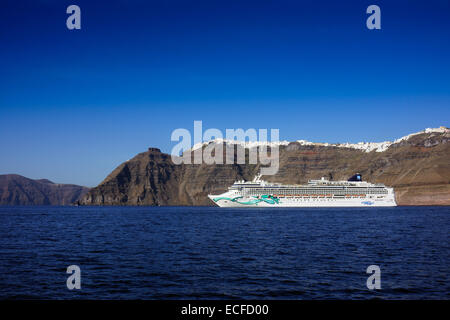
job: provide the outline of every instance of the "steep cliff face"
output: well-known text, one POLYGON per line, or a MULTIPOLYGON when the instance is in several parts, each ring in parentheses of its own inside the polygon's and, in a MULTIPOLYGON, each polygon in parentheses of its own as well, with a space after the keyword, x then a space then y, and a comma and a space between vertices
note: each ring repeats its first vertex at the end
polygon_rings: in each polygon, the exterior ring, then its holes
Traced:
POLYGON ((116 168, 98 187, 94 188, 81 199, 77 204, 90 205, 207 205, 207 194, 211 192, 223 192, 236 178, 250 178, 256 170, 249 172, 249 166, 229 165, 177 165, 172 162, 171 156, 160 152, 158 148, 150 148, 147 152, 141 153, 116 168))
MULTIPOLYGON (((403 205, 450 205, 450 134, 447 129, 440 132, 427 132, 413 135, 405 139, 400 139, 377 150, 318 144, 306 144, 302 142, 293 142, 280 146, 280 169, 276 175, 262 177, 269 181, 293 184, 305 183, 310 179, 316 179, 323 176, 335 180, 346 179, 356 172, 360 172, 365 180, 376 183, 382 183, 395 188, 398 204, 403 205)), ((260 168, 260 164, 206 165, 176 165, 171 161, 171 157, 153 148, 120 165, 97 187, 90 190, 78 203, 85 205, 212 205, 206 194, 217 194, 223 192, 236 180, 253 178, 260 168)))
POLYGON ((46 179, 36 180, 29 179, 19 175, 11 174, 7 175, 0 175, 0 205, 70 205, 79 199, 88 192, 89 188, 75 185, 65 184, 56 184, 46 179))
POLYGON ((184 202, 179 200, 182 196, 179 191, 179 184, 182 180, 182 167, 173 164, 169 155, 161 153, 159 149, 153 148, 149 148, 148 152, 140 153, 132 159, 123 163, 118 167, 96 188, 95 188, 82 199, 81 203, 85 204, 102 205, 108 204, 117 205, 148 205, 183 204, 184 202))

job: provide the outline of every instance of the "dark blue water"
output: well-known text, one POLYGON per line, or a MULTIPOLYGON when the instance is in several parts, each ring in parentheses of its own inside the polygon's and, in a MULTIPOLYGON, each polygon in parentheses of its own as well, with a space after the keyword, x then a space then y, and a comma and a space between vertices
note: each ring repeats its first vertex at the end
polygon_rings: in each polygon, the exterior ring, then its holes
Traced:
POLYGON ((415 207, 344 209, 235 209, 184 207, 0 207, 0 299, 44 298, 49 299, 198 299, 368 299, 372 298, 393 299, 450 299, 449 273, 450 269, 450 207, 415 207), (366 267, 374 264, 381 267, 381 290, 369 291, 366 286, 366 267), (81 267, 81 290, 68 290, 66 286, 66 267, 73 264, 81 267))

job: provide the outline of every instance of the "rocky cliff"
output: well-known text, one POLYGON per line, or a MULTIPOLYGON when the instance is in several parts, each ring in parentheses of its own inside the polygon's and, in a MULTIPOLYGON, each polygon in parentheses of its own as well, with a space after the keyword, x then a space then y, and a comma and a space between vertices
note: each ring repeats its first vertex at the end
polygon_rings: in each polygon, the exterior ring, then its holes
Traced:
MULTIPOLYGON (((382 183, 395 188, 398 205, 450 205, 450 134, 448 129, 442 127, 435 130, 428 130, 401 138, 395 141, 372 144, 344 144, 334 145, 318 143, 310 143, 303 140, 280 143, 280 169, 276 175, 262 177, 269 181, 294 184, 306 183, 310 179, 316 179, 323 176, 335 180, 346 179, 356 172, 360 172, 365 180, 375 183, 382 183)), ((84 205, 213 205, 206 195, 224 192, 235 180, 250 179, 259 171, 260 165, 242 164, 224 165, 190 164, 174 165, 170 156, 155 148, 149 148, 148 152, 143 152, 116 168, 99 186, 90 190, 78 203, 84 205)))
POLYGON ((57 184, 45 179, 37 180, 33 180, 19 175, 11 174, 6 175, 0 175, 0 205, 70 205, 78 200, 88 192, 89 188, 75 185, 65 184, 57 184))

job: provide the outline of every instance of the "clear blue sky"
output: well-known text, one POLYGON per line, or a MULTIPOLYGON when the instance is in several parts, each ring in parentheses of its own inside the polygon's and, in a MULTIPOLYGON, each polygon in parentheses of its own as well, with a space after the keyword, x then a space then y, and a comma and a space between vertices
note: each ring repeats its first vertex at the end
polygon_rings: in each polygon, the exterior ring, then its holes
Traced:
POLYGON ((279 128, 282 140, 305 139, 320 142, 350 142, 391 140, 427 127, 450 126, 450 2, 446 0, 408 1, 299 1, 192 0, 126 1, 2 0, 0 5, 0 174, 17 173, 32 178, 47 178, 57 182, 95 186, 117 165, 152 146, 167 152, 176 144, 170 141, 171 132, 177 128, 192 129, 194 120, 202 120, 205 128, 279 128), (66 7, 74 3, 81 7, 82 30, 70 31, 66 28, 66 7), (369 31, 366 27, 366 7, 374 3, 381 7, 382 30, 369 31))

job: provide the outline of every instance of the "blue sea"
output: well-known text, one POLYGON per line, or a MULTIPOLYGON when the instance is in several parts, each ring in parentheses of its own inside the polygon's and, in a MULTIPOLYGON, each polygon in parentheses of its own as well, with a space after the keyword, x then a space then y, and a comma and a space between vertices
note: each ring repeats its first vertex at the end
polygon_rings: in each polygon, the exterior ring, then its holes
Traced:
POLYGON ((0 207, 0 299, 450 299, 450 240, 450 207, 343 208, 279 209, 245 209, 209 207, 0 207), (71 265, 78 265, 81 271, 81 290, 68 290, 66 268, 71 265), (381 290, 369 290, 365 284, 370 275, 365 272, 370 264, 379 266, 381 273, 381 290))

